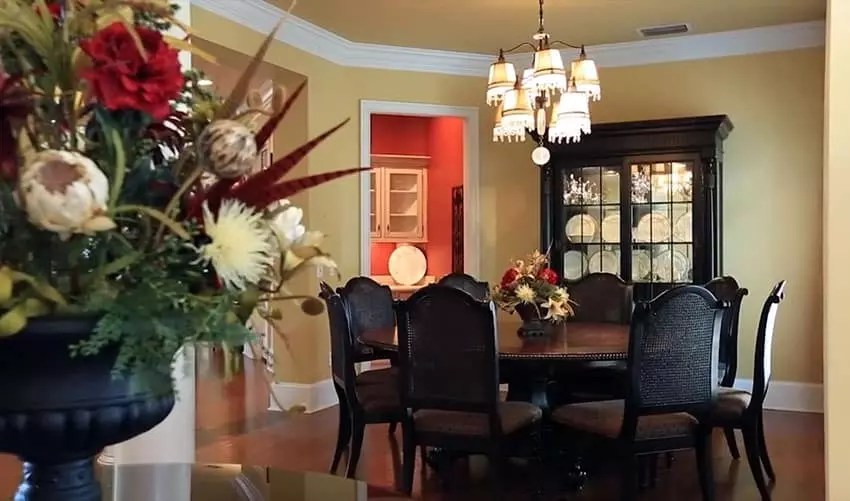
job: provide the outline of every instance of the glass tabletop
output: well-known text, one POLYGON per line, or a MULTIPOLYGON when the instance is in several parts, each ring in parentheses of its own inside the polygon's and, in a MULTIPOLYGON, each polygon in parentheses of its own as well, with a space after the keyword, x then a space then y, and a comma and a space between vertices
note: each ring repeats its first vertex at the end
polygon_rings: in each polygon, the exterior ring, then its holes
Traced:
MULTIPOLYGON (((588 361, 626 360, 629 341, 629 326, 621 324, 582 322, 566 322, 555 327, 551 333, 538 337, 520 337, 517 332, 521 324, 515 320, 497 321, 498 348, 501 359, 554 359, 588 361)), ((392 350, 398 350, 397 332, 395 328, 365 331, 359 339, 364 344, 378 348, 392 350)))
POLYGON ((327 501, 385 501, 407 499, 388 488, 370 486, 362 482, 342 477, 316 473, 295 472, 260 466, 213 464, 169 464, 135 465, 97 465, 97 472, 103 492, 102 501, 327 501))

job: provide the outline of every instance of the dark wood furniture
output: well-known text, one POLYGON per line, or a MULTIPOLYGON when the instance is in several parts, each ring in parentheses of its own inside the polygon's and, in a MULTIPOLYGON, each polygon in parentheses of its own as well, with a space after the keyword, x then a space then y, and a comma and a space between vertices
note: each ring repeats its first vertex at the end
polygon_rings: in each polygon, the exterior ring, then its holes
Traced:
MULTIPOLYGON (((528 402, 501 402, 499 396, 499 370, 493 319, 489 304, 477 300, 465 292, 448 286, 430 285, 419 290, 408 299, 397 303, 402 405, 408 411, 403 422, 403 489, 410 494, 412 487, 416 447, 437 447, 443 450, 488 454, 492 486, 496 497, 501 498, 501 467, 507 452, 521 450, 523 445, 538 441, 542 411, 528 402)), ((535 455, 540 447, 533 447, 535 455)))
POLYGON ((382 285, 368 277, 359 276, 351 279, 341 288, 337 289, 337 293, 345 300, 346 309, 348 317, 348 324, 351 330, 354 362, 358 363, 376 360, 388 359, 393 360, 396 355, 364 344, 360 340, 361 334, 365 331, 377 328, 392 328, 395 324, 395 313, 393 307, 393 295, 391 290, 388 286, 382 285))
POLYGON ((705 500, 712 500, 714 495, 713 476, 711 472, 710 429, 706 419, 717 391, 718 349, 724 303, 719 301, 703 287, 685 286, 666 291, 650 302, 642 303, 636 307, 631 325, 628 366, 629 379, 626 399, 572 404, 560 407, 551 414, 553 421, 580 435, 609 439, 623 459, 621 494, 622 499, 632 499, 635 493, 639 457, 674 450, 696 448, 701 489, 705 500))
POLYGON ((451 229, 452 239, 452 271, 456 273, 462 273, 464 269, 464 195, 463 186, 452 186, 452 225, 451 229))
POLYGON ((400 422, 403 416, 398 390, 397 370, 393 368, 366 372, 358 376, 355 371, 356 355, 349 325, 349 317, 343 298, 332 290, 330 286, 323 282, 320 285, 320 296, 326 303, 331 339, 331 356, 332 376, 339 403, 339 422, 337 442, 330 470, 331 474, 337 471, 343 452, 350 446, 346 476, 352 479, 356 473, 366 424, 393 423, 400 422))
MULTIPOLYGON (((716 277, 704 285, 711 292, 720 300, 729 303, 729 308, 725 311, 722 324, 719 354, 719 368, 720 386, 726 388, 732 388, 736 380, 738 359, 738 338, 740 313, 744 296, 748 295, 748 290, 740 287, 737 281, 731 276, 716 277)), ((725 428, 724 433, 726 441, 732 457, 738 459, 740 455, 735 437, 733 428, 725 428)))
POLYGON ((568 319, 568 322, 595 322, 629 324, 634 306, 632 285, 628 284, 617 275, 610 273, 597 272, 586 275, 577 281, 567 286, 570 299, 573 303, 574 315, 568 319))
MULTIPOLYGON (((508 320, 497 321, 497 344, 503 381, 509 385, 508 400, 532 402, 547 413, 550 407, 549 398, 552 382, 557 380, 559 369, 575 364, 582 365, 593 362, 626 360, 629 335, 629 325, 605 323, 576 323, 563 324, 554 329, 550 335, 534 338, 523 338, 516 333, 522 322, 514 317, 508 320)), ((377 329, 362 333, 361 339, 364 344, 387 350, 398 350, 396 329, 377 329)))
MULTIPOLYGON (((521 338, 516 332, 522 323, 517 319, 497 320, 497 347, 500 360, 530 360, 591 361, 605 361, 626 360, 629 337, 629 325, 578 322, 561 325, 554 329, 551 335, 534 338, 521 338)), ((396 327, 365 331, 361 336, 361 341, 370 346, 390 350, 398 350, 398 341, 396 327)))
MULTIPOLYGON (((775 285, 762 307, 756 340, 754 367, 753 388, 752 392, 722 387, 711 413, 711 424, 724 429, 740 429, 743 435, 748 462, 763 501, 770 501, 770 495, 762 470, 762 465, 772 483, 776 478, 768 453, 764 432, 763 417, 764 403, 771 379, 773 334, 779 305, 784 299, 785 280, 775 285)), ((737 453, 737 447, 732 453, 737 453)))
POLYGON ((464 273, 453 272, 443 277, 436 283, 466 292, 479 301, 488 301, 490 298, 489 284, 487 282, 479 281, 473 277, 464 273))
POLYGON ((722 197, 723 141, 733 128, 729 118, 723 115, 620 123, 594 124, 593 131, 578 143, 550 145, 553 157, 541 170, 541 249, 551 248, 552 266, 572 281, 592 271, 609 271, 635 283, 635 299, 648 300, 676 284, 704 283, 722 272, 722 197))

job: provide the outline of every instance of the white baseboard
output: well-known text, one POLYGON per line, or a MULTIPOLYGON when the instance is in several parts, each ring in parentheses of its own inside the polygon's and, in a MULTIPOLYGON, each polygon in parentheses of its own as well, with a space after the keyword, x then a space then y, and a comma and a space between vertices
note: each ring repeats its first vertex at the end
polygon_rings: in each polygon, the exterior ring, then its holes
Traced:
MULTIPOLYGON (((822 384, 781 381, 772 381, 765 402, 765 408, 771 410, 798 412, 824 413, 824 397, 822 384)), ((734 384, 734 388, 751 391, 753 384, 752 380, 738 378, 734 384)))
MULTIPOLYGON (((336 392, 333 385, 332 379, 327 379, 312 384, 277 382, 272 385, 272 391, 277 399, 284 408, 289 409, 296 406, 301 406, 305 408, 305 413, 310 414, 333 406, 338 403, 336 392)), ((269 410, 276 411, 282 410, 270 396, 269 410)))

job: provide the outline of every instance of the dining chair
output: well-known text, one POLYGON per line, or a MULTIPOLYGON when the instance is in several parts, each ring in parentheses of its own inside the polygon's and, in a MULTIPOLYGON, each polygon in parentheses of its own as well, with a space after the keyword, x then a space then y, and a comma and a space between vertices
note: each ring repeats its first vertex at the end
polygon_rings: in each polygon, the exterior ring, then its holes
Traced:
MULTIPOLYGON (((629 324, 634 307, 633 296, 633 286, 628 284, 615 274, 600 272, 589 274, 576 281, 567 283, 566 288, 571 300, 574 304, 574 316, 568 318, 568 322, 584 322, 629 324)), ((563 402, 578 402, 622 398, 626 379, 626 362, 594 362, 564 369, 557 385, 559 397, 563 402)))
POLYGON ((461 290, 469 294, 473 297, 480 301, 490 301, 490 296, 489 283, 477 280, 473 277, 464 273, 451 273, 441 278, 438 282, 439 285, 450 287, 461 290))
POLYGON ((403 491, 409 494, 412 489, 416 447, 435 447, 443 450, 486 454, 489 458, 491 486, 501 496, 501 468, 507 451, 521 451, 524 445, 531 447, 533 457, 539 458, 541 409, 528 402, 502 402, 499 397, 499 371, 495 329, 490 305, 454 288, 435 284, 424 287, 397 305, 402 405, 408 411, 402 423, 403 435, 403 491))
POLYGON ((589 274, 576 281, 567 283, 566 288, 572 302, 575 314, 567 320, 571 321, 627 324, 630 322, 634 306, 633 299, 633 287, 614 274, 602 272, 589 274))
POLYGON ((762 470, 762 465, 772 483, 776 483, 776 476, 769 457, 764 433, 763 414, 764 402, 770 385, 772 373, 772 350, 775 324, 779 306, 784 299, 785 280, 776 284, 765 301, 761 311, 755 346, 753 385, 751 392, 732 388, 721 388, 710 414, 710 423, 725 430, 738 428, 742 432, 748 461, 762 500, 770 500, 770 494, 762 470))
MULTIPOLYGON (((397 377, 369 378, 364 377, 368 372, 358 376, 355 371, 355 353, 344 299, 323 281, 320 285, 320 296, 326 303, 330 329, 332 377, 339 402, 339 420, 337 442, 330 470, 333 475, 337 470, 344 451, 351 445, 346 472, 346 476, 353 478, 356 472, 363 441, 366 424, 397 423, 402 419, 404 413, 400 405, 397 377)), ((384 376, 391 374, 383 371, 384 376)))
MULTIPOLYGON (((704 285, 718 299, 729 303, 730 307, 725 311, 722 323, 719 353, 719 370, 720 386, 730 388, 734 385, 737 373, 738 355, 738 340, 740 313, 744 297, 748 294, 748 289, 740 287, 736 279, 730 276, 722 276, 713 279, 704 285)), ((730 453, 735 459, 739 459, 740 455, 733 428, 724 429, 724 434, 730 453)))
POLYGON ((657 453, 695 448, 702 496, 705 501, 714 500, 713 476, 711 467, 710 428, 705 421, 717 390, 716 374, 722 313, 726 303, 718 302, 711 293, 699 286, 682 286, 664 292, 651 301, 639 304, 634 311, 631 324, 628 365, 628 385, 626 399, 569 404, 558 408, 552 413, 551 420, 564 427, 579 439, 591 437, 608 439, 622 457, 621 498, 630 500, 635 496, 639 457, 654 457, 657 453))
POLYGON ((349 323, 352 333, 355 363, 367 362, 377 360, 389 360, 393 363, 397 357, 395 353, 370 347, 360 342, 360 336, 364 331, 387 328, 391 329, 395 327, 394 299, 390 288, 364 276, 359 276, 351 279, 341 288, 336 291, 345 301, 348 306, 349 323))

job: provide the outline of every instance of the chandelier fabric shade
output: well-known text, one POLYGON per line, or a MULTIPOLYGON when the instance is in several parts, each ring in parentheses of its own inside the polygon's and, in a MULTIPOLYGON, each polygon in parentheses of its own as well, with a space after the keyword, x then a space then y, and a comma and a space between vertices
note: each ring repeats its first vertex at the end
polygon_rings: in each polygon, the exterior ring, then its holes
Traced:
POLYGON ((493 132, 493 142, 523 142, 526 138, 526 131, 525 127, 507 127, 502 124, 502 104, 499 104, 496 111, 493 132))
POLYGON ((562 92, 566 91, 567 85, 567 80, 564 65, 559 51, 555 49, 542 49, 535 52, 530 86, 543 93, 562 92))
POLYGON ((588 94, 578 91, 575 86, 571 85, 569 91, 562 94, 558 103, 552 115, 547 138, 550 142, 559 143, 564 142, 578 142, 583 134, 589 134, 591 130, 591 125, 589 105, 590 98, 588 94))
POLYGON ((594 61, 586 58, 583 50, 578 60, 571 62, 571 77, 577 90, 580 92, 587 93, 593 101, 599 101, 601 98, 601 88, 597 68, 594 61))
POLYGON ((491 64, 489 72, 487 96, 487 101, 488 105, 493 106, 500 103, 505 93, 514 88, 517 77, 515 66, 511 63, 504 60, 504 57, 500 57, 495 63, 491 64))
POLYGON ((517 83, 514 87, 504 95, 502 106, 501 126, 513 129, 518 127, 525 128, 530 128, 534 126, 534 111, 529 102, 528 93, 517 83))

